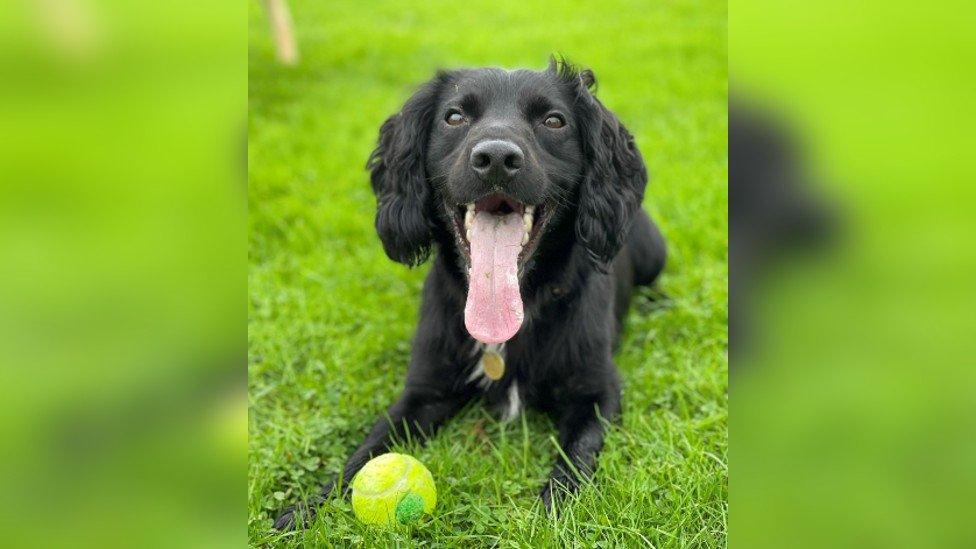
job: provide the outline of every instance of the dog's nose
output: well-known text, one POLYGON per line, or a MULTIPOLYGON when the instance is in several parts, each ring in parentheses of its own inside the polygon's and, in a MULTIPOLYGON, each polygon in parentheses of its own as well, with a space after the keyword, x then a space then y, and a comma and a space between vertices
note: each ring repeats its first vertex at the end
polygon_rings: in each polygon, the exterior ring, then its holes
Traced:
POLYGON ((477 144, 472 150, 470 160, 472 168, 482 180, 506 181, 512 178, 521 169, 524 159, 524 155, 521 149, 515 144, 509 141, 497 140, 488 140, 477 144))

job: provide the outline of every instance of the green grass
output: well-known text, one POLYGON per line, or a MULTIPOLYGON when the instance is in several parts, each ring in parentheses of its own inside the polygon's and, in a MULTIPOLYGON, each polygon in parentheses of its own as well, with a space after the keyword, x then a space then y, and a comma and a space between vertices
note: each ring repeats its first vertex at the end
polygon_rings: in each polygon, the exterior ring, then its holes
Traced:
POLYGON ((277 66, 260 4, 252 0, 250 14, 249 221, 249 346, 250 444, 248 528, 251 545, 389 546, 725 546, 727 518, 727 295, 726 10, 724 2, 603 2, 566 2, 484 1, 411 3, 377 2, 291 2, 303 59, 299 68, 277 66), (645 296, 636 302, 617 361, 625 384, 623 420, 610 431, 595 480, 555 520, 542 513, 536 497, 556 454, 553 426, 532 410, 511 424, 501 424, 477 404, 466 409, 425 446, 400 448, 424 461, 438 482, 437 514, 417 527, 383 531, 359 525, 345 501, 328 502, 311 530, 281 535, 269 531, 276 510, 309 494, 334 473, 402 387, 426 267, 410 270, 387 260, 372 227, 374 203, 363 167, 382 120, 438 67, 493 65, 542 68, 553 51, 594 69, 600 83, 599 96, 633 131, 652 174, 645 204, 665 232, 671 250, 661 289, 672 298, 667 306, 654 306, 645 296))

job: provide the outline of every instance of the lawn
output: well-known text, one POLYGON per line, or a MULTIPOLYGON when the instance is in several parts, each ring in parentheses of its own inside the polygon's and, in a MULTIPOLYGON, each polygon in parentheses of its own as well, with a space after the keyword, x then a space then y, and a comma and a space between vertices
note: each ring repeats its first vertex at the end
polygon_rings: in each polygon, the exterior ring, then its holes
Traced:
POLYGON ((503 1, 429 2, 291 2, 303 60, 297 68, 276 65, 262 5, 251 0, 249 58, 249 434, 248 531, 252 546, 412 546, 725 546, 728 511, 727 426, 727 108, 726 5, 724 1, 686 2, 550 2, 503 1), (625 384, 623 417, 608 435, 595 479, 555 520, 543 513, 536 497, 555 457, 554 428, 544 416, 530 411, 514 422, 503 425, 478 405, 467 408, 424 447, 408 444, 399 448, 426 463, 438 483, 439 499, 435 515, 421 525, 385 531, 359 525, 345 500, 328 501, 310 530, 279 535, 269 529, 276 510, 309 494, 334 474, 402 387, 426 266, 410 270, 387 259, 373 230, 374 202, 363 167, 382 123, 435 68, 484 65, 542 68, 551 52, 560 52, 597 73, 600 99, 618 114, 635 136, 652 175, 645 203, 669 240, 669 263, 659 287, 670 299, 653 302, 645 294, 635 302, 617 360, 625 384))

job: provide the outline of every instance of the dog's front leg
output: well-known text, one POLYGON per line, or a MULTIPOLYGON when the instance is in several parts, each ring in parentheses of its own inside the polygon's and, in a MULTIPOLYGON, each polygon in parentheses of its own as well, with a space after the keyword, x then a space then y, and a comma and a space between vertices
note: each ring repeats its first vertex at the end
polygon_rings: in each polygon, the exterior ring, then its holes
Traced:
POLYGON ((620 390, 612 387, 595 398, 581 399, 567 407, 558 418, 560 453, 547 481, 540 495, 548 511, 552 511, 553 501, 559 491, 574 492, 578 489, 580 482, 590 478, 596 467, 597 457, 604 443, 604 421, 614 421, 620 413, 620 390))
POLYGON ((470 393, 442 395, 427 391, 406 389, 401 396, 388 410, 386 416, 376 422, 365 440, 348 459, 340 479, 348 491, 350 481, 369 459, 387 451, 393 442, 411 440, 423 442, 430 436, 447 420, 456 414, 472 398, 470 393))
POLYGON ((351 480, 355 475, 371 458, 386 452, 394 441, 409 439, 422 442, 462 408, 473 395, 469 392, 445 394, 419 388, 413 389, 408 387, 400 397, 374 425, 365 440, 348 459, 339 478, 325 485, 318 496, 307 502, 285 509, 275 522, 275 529, 289 530, 297 526, 305 526, 313 518, 318 507, 334 490, 337 484, 343 487, 343 494, 348 493, 351 480))

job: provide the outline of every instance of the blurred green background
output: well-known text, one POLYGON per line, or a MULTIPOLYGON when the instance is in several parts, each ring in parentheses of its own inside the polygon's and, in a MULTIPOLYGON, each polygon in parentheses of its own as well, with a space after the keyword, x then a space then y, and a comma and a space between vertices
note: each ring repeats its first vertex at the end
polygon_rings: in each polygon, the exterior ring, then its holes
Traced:
POLYGON ((249 118, 249 395, 250 415, 249 536, 252 544, 380 545, 431 542, 448 545, 589 546, 724 546, 727 514, 727 109, 726 8, 724 2, 374 2, 319 2, 302 0, 290 3, 301 57, 295 68, 277 64, 262 3, 250 1, 249 118), (384 532, 360 526, 343 500, 329 502, 310 531, 276 536, 269 528, 277 510, 306 496, 337 471, 377 417, 401 390, 426 267, 411 270, 388 261, 373 230, 374 202, 363 167, 385 117, 397 111, 413 89, 440 68, 483 65, 543 69, 551 53, 561 53, 596 72, 601 100, 618 114, 635 136, 652 175, 645 204, 662 228, 670 247, 669 264, 660 286, 671 300, 654 304, 645 296, 637 300, 618 359, 626 387, 623 420, 609 435, 596 480, 557 522, 543 516, 536 497, 555 455, 552 425, 537 413, 503 426, 478 406, 466 410, 425 447, 406 447, 433 471, 440 497, 435 517, 416 529, 384 532))
POLYGON ((0 254, 4 266, 0 279, 0 421, 0 523, 5 547, 240 547, 244 542, 243 482, 246 477, 245 347, 246 239, 245 152, 246 104, 246 7, 223 1, 146 3, 75 0, 62 2, 10 2, 0 12, 0 254))
MULTIPOLYGON (((840 219, 838 235, 828 251, 785 259, 768 272, 749 306, 758 322, 750 350, 733 344, 731 382, 735 405, 729 432, 733 441, 730 542, 743 547, 973 547, 976 541, 970 522, 976 486, 976 369, 972 368, 976 263, 974 201, 973 73, 976 50, 973 5, 956 1, 925 4, 895 1, 788 3, 760 0, 730 2, 730 68, 734 95, 741 94, 775 114, 798 138, 801 156, 840 219)), ((732 262, 736 261, 736 234, 731 234, 732 262)), ((733 277, 732 294, 741 288, 733 277)))

